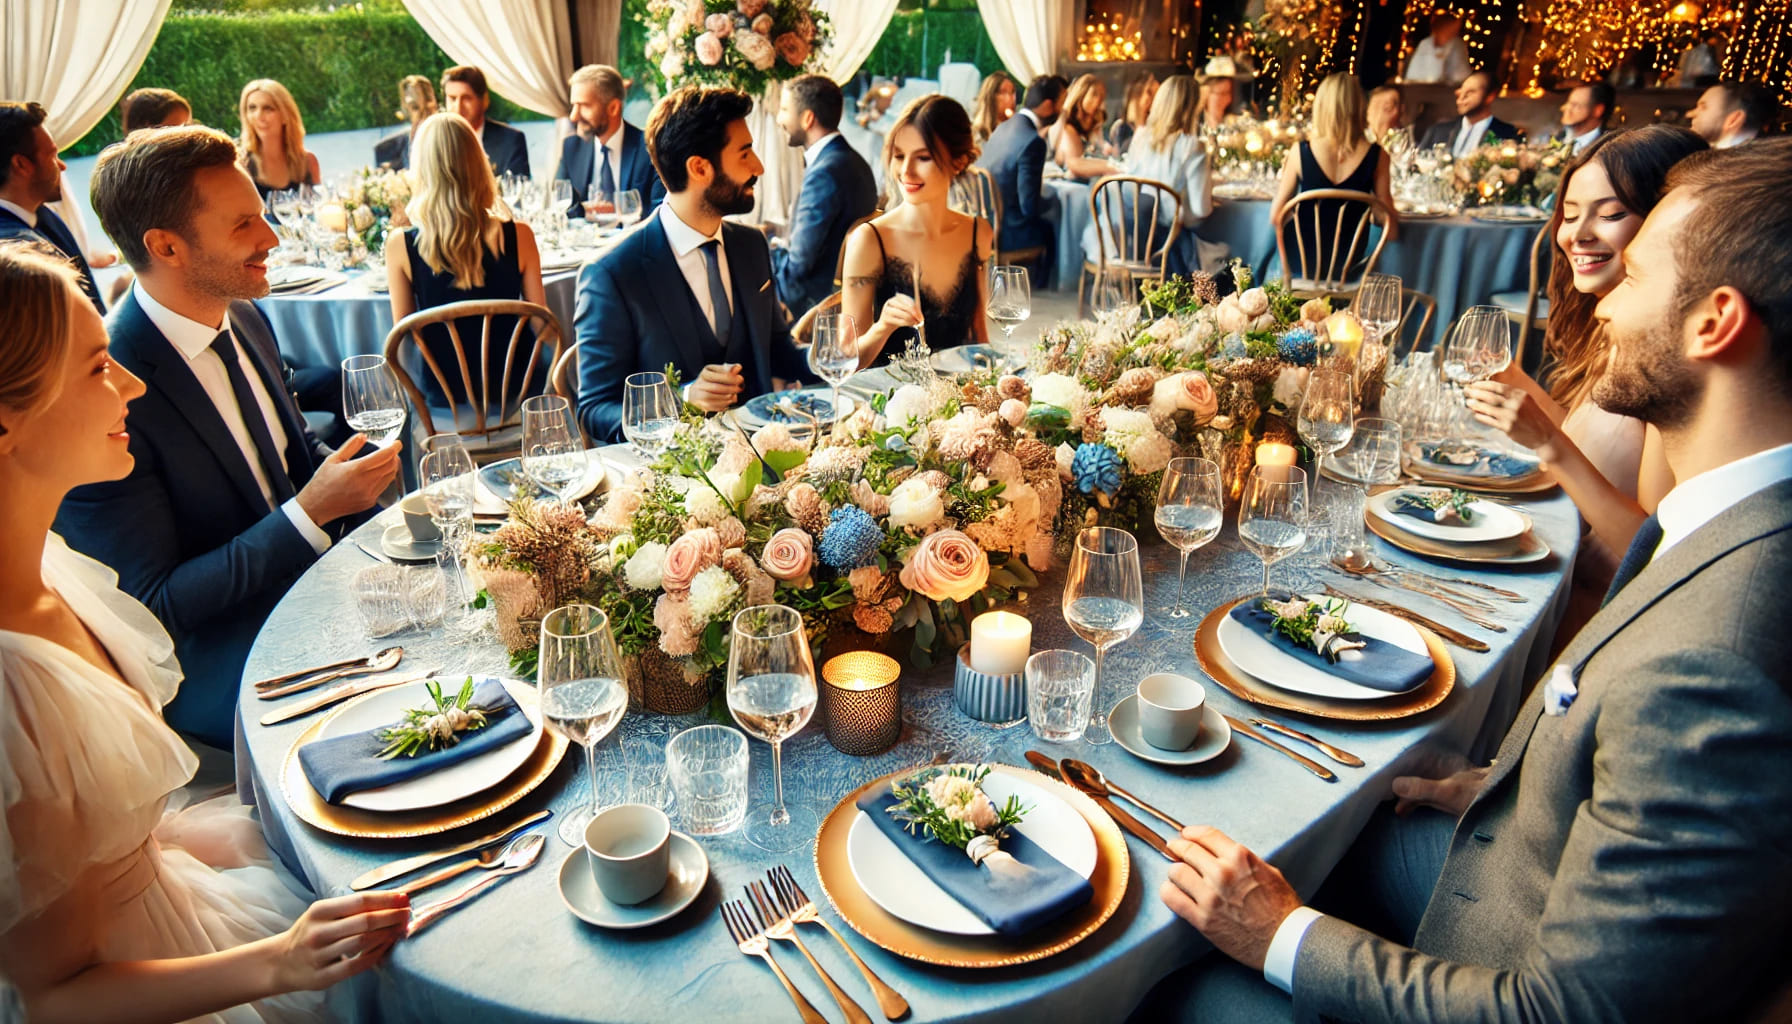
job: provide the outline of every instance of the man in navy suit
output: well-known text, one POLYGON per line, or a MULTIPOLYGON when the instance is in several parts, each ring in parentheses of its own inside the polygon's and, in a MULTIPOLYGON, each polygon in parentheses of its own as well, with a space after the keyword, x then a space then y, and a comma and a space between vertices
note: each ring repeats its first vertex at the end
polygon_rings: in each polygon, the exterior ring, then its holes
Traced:
POLYGON ((1490 141, 1522 140, 1523 132, 1514 125, 1494 116, 1492 110, 1497 88, 1493 78, 1487 71, 1475 71, 1465 78, 1456 89, 1455 102, 1459 117, 1432 125, 1420 140, 1421 149, 1443 144, 1449 148, 1453 157, 1459 158, 1467 156, 1480 146, 1490 141))
POLYGON ((558 176, 571 182, 574 195, 566 214, 570 217, 584 217, 586 202, 598 203, 597 212, 613 212, 613 195, 619 191, 635 190, 641 198, 643 215, 650 213, 662 202, 666 191, 651 163, 642 131, 622 119, 622 103, 625 91, 624 81, 614 68, 604 65, 587 65, 577 70, 569 80, 574 133, 563 139, 558 176))
POLYGON ((724 216, 750 212, 757 177, 763 170, 745 120, 753 105, 749 95, 730 89, 685 87, 658 101, 647 127, 649 153, 669 193, 656 213, 580 274, 575 321, 579 371, 578 415, 589 437, 619 442, 625 378, 672 364, 687 383, 686 401, 708 412, 718 412, 793 380, 813 380, 793 343, 773 285, 770 249, 759 230, 723 221, 724 216))
POLYGON ((834 292, 834 273, 846 235, 855 222, 876 212, 878 193, 872 169, 837 130, 845 106, 841 88, 824 75, 805 75, 785 84, 777 120, 791 147, 803 148, 806 165, 785 236, 773 249, 773 265, 779 293, 791 316, 799 317, 834 292))
POLYGON ((1043 190, 1043 173, 1049 151, 1042 132, 1057 119, 1066 84, 1060 76, 1044 75, 1036 77, 1026 88, 1022 109, 998 127, 985 144, 978 165, 991 171, 1003 204, 997 247, 1000 252, 1044 247, 1040 276, 1040 287, 1050 284, 1046 279, 1053 267, 1058 209, 1055 196, 1043 190))
POLYGON ((48 113, 39 103, 0 102, 0 240, 19 238, 45 241, 60 251, 79 269, 82 290, 102 316, 107 311, 95 284, 91 270, 69 228, 47 204, 62 199, 61 173, 65 166, 57 155, 56 145, 43 125, 48 113))
POLYGON ((165 714, 171 725, 217 747, 230 748, 243 663, 267 615, 296 578, 372 505, 398 471, 397 443, 351 461, 365 442, 358 436, 333 453, 312 436, 281 379, 279 354, 269 322, 250 300, 268 294, 265 259, 277 241, 230 137, 209 128, 191 126, 136 133, 100 156, 92 180, 93 207, 137 278, 108 321, 111 357, 144 381, 148 392, 130 405, 126 420, 135 467, 124 480, 76 488, 60 508, 55 529, 74 547, 116 569, 121 588, 147 605, 171 632, 186 679, 165 714))
POLYGON ((478 67, 467 65, 450 67, 443 73, 442 90, 444 109, 459 115, 471 125, 480 141, 496 175, 512 174, 522 177, 531 176, 526 140, 522 132, 501 122, 487 119, 486 113, 490 105, 490 95, 484 73, 478 67))

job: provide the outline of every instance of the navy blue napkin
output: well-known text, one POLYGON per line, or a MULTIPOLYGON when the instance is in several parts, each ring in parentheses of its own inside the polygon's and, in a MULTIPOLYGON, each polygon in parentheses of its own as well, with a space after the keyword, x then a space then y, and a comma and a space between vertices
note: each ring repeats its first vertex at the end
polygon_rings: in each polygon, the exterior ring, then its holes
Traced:
POLYGON ((299 749, 300 764, 309 782, 328 803, 335 804, 353 793, 399 783, 477 756, 529 735, 535 727, 495 677, 478 681, 470 704, 487 709, 488 726, 461 734, 456 745, 413 757, 379 758, 386 745, 376 734, 392 722, 373 730, 308 743, 299 749))
POLYGON ((1450 528, 1463 528, 1474 524, 1464 522, 1459 519, 1441 523, 1435 517, 1435 511, 1421 504, 1397 497, 1390 504, 1392 511, 1399 515, 1405 516, 1435 526, 1450 528))
POLYGON ((1471 465, 1458 465, 1440 460, 1436 457, 1437 445, 1428 445, 1421 448, 1426 462, 1440 470, 1464 477, 1482 479, 1518 478, 1529 475, 1538 469, 1538 463, 1532 459, 1485 448, 1478 448, 1479 461, 1471 465))
POLYGON ((1430 657, 1416 654, 1372 637, 1356 636, 1367 645, 1360 651, 1361 657, 1332 663, 1309 645, 1299 645, 1273 628, 1274 616, 1268 611, 1257 607, 1258 599, 1250 598, 1238 603, 1229 614, 1232 619, 1247 627, 1265 634, 1285 653, 1332 676, 1367 687, 1392 693, 1404 693, 1425 682, 1436 667, 1430 657))
POLYGON ((896 846, 933 882, 990 927, 1005 937, 1018 937, 1044 925, 1087 903, 1094 895, 1090 883, 1013 829, 1000 842, 1000 848, 1034 871, 1024 888, 1017 889, 1001 884, 988 869, 973 863, 963 851, 920 834, 910 834, 887 809, 898 804, 886 784, 874 787, 859 798, 857 805, 896 846))

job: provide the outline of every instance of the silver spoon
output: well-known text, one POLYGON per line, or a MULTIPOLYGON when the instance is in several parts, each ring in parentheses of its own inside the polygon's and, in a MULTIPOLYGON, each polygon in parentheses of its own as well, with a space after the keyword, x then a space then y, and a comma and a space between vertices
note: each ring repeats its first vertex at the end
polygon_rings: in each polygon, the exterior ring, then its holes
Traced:
POLYGON ((1065 758, 1058 762, 1063 778, 1074 787, 1086 791, 1092 791, 1104 796, 1117 796, 1128 801, 1176 830, 1179 836, 1184 826, 1179 822, 1122 788, 1109 782, 1101 772, 1092 765, 1074 758, 1065 758))
POLYGON ((318 675, 308 677, 289 684, 259 691, 258 698, 265 700, 274 699, 316 687, 324 683, 351 676, 383 672, 397 667, 404 655, 404 647, 394 646, 382 650, 348 666, 318 675))
POLYGON ((530 833, 536 842, 524 845, 519 839, 508 846, 504 860, 482 878, 463 888, 451 896, 421 908, 413 907, 412 919, 407 934, 414 934, 508 876, 524 870, 533 865, 538 858, 545 841, 540 833, 530 833))
POLYGON ((400 892, 412 894, 477 869, 489 869, 533 861, 545 839, 541 833, 531 832, 517 837, 504 846, 488 848, 477 855, 454 863, 396 888, 400 892))

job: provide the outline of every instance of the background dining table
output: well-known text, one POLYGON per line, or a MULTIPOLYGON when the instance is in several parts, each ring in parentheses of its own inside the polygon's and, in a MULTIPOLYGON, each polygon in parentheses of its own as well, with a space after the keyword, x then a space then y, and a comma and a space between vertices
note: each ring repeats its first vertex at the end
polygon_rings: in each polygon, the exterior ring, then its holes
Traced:
MULTIPOLYGON (((1519 570, 1473 571, 1451 566, 1443 574, 1494 581, 1527 599, 1502 611, 1506 633, 1482 631, 1417 595, 1394 599, 1489 642, 1487 654, 1449 648, 1458 672, 1455 689, 1439 707, 1413 718, 1352 724, 1271 712, 1270 717, 1318 735, 1366 759, 1364 769, 1337 768, 1338 782, 1321 781, 1278 752, 1239 736, 1214 761, 1181 770, 1146 763, 1114 744, 1042 744, 1025 727, 999 730, 967 718, 952 704, 950 659, 923 671, 903 662, 903 734, 893 750, 854 758, 832 748, 818 720, 784 745, 784 792, 824 814, 864 781, 935 758, 1023 765, 1029 747, 1085 759, 1143 799, 1190 823, 1213 823, 1279 866, 1305 896, 1314 892, 1400 776, 1440 749, 1487 757, 1513 718, 1527 686, 1545 667, 1578 541, 1578 514, 1565 496, 1526 500, 1537 533, 1554 551, 1547 561, 1519 570)), ((514 1022, 703 1020, 706 1024, 797 1019, 790 1002, 764 964, 740 953, 718 917, 718 900, 741 898, 744 885, 782 861, 832 921, 810 848, 779 857, 760 852, 739 833, 699 839, 710 861, 710 880, 694 904, 668 922, 635 932, 606 931, 581 923, 561 903, 555 876, 568 850, 548 824, 548 848, 538 864, 393 949, 386 964, 333 995, 338 1013, 357 1020, 514 1022)), ((938 968, 896 957, 840 925, 860 955, 913 1005, 913 1021, 1122 1020, 1157 981, 1212 949, 1157 899, 1171 864, 1137 840, 1127 840, 1133 870, 1116 915, 1082 943, 1038 963, 988 970, 938 968)), ((320 894, 346 893, 346 882, 376 865, 480 835, 542 807, 566 814, 589 800, 581 757, 572 750, 545 784, 503 814, 444 836, 400 841, 354 840, 320 831, 298 820, 281 794, 281 768, 310 718, 265 728, 256 721, 266 707, 246 681, 241 700, 239 786, 256 807, 270 844, 298 877, 320 894)), ((440 666, 444 675, 506 673, 506 654, 494 639, 452 647, 438 631, 415 631, 375 643, 364 638, 352 591, 354 574, 376 562, 353 542, 329 550, 293 587, 262 630, 244 671, 248 681, 402 642, 406 668, 440 666)), ((1188 600, 1196 616, 1167 620, 1177 584, 1176 552, 1153 536, 1143 537, 1146 625, 1107 654, 1105 699, 1116 700, 1152 671, 1173 671, 1205 681, 1190 644, 1201 613, 1255 590, 1260 569, 1230 526, 1189 560, 1188 600)), ((1059 609, 1063 572, 1059 567, 1017 607, 1033 624, 1033 650, 1088 647, 1072 636, 1059 609)), ((818 933, 807 944, 834 978, 876 1017, 869 991, 838 947, 818 933)), ((1307 564, 1277 567, 1277 584, 1316 589, 1322 583, 1386 598, 1364 583, 1307 564)), ((616 734, 662 742, 671 731, 706 721, 702 714, 672 718, 630 712, 616 734)), ((813 973, 784 945, 773 952, 812 1003, 834 1020, 840 1015, 813 973)), ((755 807, 771 797, 770 748, 752 741, 751 792, 755 807)), ((1240 718, 1261 712, 1208 681, 1209 702, 1240 718)), ((1391 563, 1439 570, 1376 540, 1377 555, 1391 563)), ((354 535, 373 544, 395 513, 390 509, 354 535)), ((625 464, 625 452, 611 448, 611 465, 625 464)))

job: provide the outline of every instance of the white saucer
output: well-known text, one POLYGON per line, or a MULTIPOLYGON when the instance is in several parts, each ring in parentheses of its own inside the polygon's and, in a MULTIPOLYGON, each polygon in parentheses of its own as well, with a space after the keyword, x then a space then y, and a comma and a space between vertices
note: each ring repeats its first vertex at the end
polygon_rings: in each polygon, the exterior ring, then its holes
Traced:
POLYGON ((417 541, 413 539, 408 524, 401 522, 386 528, 381 537, 380 548, 386 556, 400 562, 432 562, 441 549, 441 540, 417 541))
POLYGON ((689 906, 703 889, 709 876, 709 865, 706 855, 697 842, 681 832, 671 831, 669 876, 665 888, 645 902, 632 906, 616 905, 602 895, 589 868, 588 855, 583 847, 574 848, 562 862, 558 874, 558 885, 561 898, 569 910, 580 919, 595 926, 614 929, 637 929, 665 921, 689 906))
POLYGON ((1201 731, 1194 745, 1181 752, 1154 747, 1144 739, 1140 726, 1137 694, 1124 698, 1110 710, 1108 724, 1115 741, 1129 752, 1145 760, 1165 765, 1190 765, 1210 760, 1226 750, 1230 743, 1232 731, 1222 714, 1210 705, 1203 705, 1201 731))

